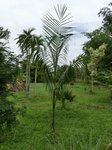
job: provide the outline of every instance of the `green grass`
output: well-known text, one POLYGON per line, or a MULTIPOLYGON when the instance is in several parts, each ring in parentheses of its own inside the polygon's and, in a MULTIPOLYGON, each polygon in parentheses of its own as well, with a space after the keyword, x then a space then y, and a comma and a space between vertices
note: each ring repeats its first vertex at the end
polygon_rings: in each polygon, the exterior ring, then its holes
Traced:
MULTIPOLYGON (((89 87, 81 82, 79 82, 73 85, 68 85, 68 88, 72 90, 73 94, 76 96, 74 102, 70 103, 66 102, 66 110, 61 109, 61 102, 57 101, 56 116, 56 133, 52 134, 50 129, 51 105, 51 98, 44 84, 37 84, 37 95, 35 98, 33 95, 33 85, 31 85, 31 91, 29 99, 25 97, 24 92, 19 92, 15 93, 15 97, 8 97, 11 101, 15 102, 16 106, 21 107, 26 106, 26 113, 24 117, 18 116, 20 123, 18 126, 11 131, 8 131, 0 137, 1 141, 0 146, 0 150, 53 150, 53 146, 59 145, 56 150, 60 150, 65 148, 67 150, 71 149, 69 147, 70 143, 76 143, 77 141, 84 142, 88 143, 89 135, 92 130, 92 137, 93 145, 95 145, 99 138, 101 140, 103 148, 108 144, 112 142, 112 103, 109 97, 109 90, 105 87, 94 87, 95 94, 89 94, 89 87), (64 145, 64 148, 61 147, 64 145), (49 147, 52 146, 52 148, 49 147), (61 146, 60 145, 61 142, 61 146)), ((78 146, 77 148, 76 150, 78 150, 78 146)))

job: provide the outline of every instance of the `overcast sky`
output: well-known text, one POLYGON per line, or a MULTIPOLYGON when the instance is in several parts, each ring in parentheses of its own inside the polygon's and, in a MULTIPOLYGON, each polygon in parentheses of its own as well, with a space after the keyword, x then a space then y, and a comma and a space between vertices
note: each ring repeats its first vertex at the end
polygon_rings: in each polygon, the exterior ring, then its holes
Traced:
POLYGON ((10 44, 11 49, 19 55, 20 51, 16 44, 16 41, 14 41, 18 34, 22 33, 22 29, 27 29, 33 27, 36 29, 36 34, 38 34, 38 35, 42 33, 42 22, 41 20, 45 12, 48 11, 52 14, 54 10, 53 6, 57 4, 66 4, 68 7, 68 12, 70 12, 73 17, 73 24, 75 28, 75 33, 76 33, 73 39, 70 43, 70 49, 68 55, 68 60, 71 60, 77 56, 82 52, 81 47, 82 49, 82 45, 86 40, 86 38, 80 33, 83 32, 89 32, 101 26, 102 18, 99 18, 97 14, 99 13, 100 8, 107 6, 110 2, 112 0, 0 0, 0 26, 4 26, 2 27, 7 28, 11 31, 10 44))

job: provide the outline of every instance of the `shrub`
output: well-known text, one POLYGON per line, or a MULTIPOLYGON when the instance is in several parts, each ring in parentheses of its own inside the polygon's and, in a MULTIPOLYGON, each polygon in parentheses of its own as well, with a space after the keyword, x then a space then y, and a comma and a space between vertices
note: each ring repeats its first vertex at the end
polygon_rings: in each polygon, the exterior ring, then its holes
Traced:
POLYGON ((61 91, 63 90, 61 90, 57 92, 57 99, 61 100, 65 100, 63 101, 68 100, 70 102, 72 102, 73 101, 75 97, 72 93, 72 92, 66 89, 66 90, 61 91))
POLYGON ((99 72, 96 79, 102 83, 107 84, 112 84, 112 73, 110 72, 99 72))
POLYGON ((10 128, 14 126, 17 122, 16 115, 17 111, 15 107, 14 108, 14 104, 4 99, 5 100, 1 100, 0 103, 0 124, 1 128, 6 127, 10 128))
POLYGON ((17 121, 16 117, 17 113, 17 111, 13 103, 7 100, 7 96, 11 94, 9 89, 7 85, 15 83, 16 79, 18 75, 18 61, 19 61, 17 56, 14 55, 13 52, 9 51, 7 44, 10 32, 8 30, 4 30, 1 26, 0 28, 0 126, 1 128, 6 127, 7 127, 11 128, 17 121))

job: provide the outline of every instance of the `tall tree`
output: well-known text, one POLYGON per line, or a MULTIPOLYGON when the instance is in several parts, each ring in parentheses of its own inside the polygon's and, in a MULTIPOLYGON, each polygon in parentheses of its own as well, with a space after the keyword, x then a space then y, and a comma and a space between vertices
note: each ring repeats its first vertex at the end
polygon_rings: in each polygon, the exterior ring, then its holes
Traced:
POLYGON ((108 69, 111 73, 112 69, 112 1, 109 5, 108 3, 108 7, 106 7, 102 8, 98 14, 99 16, 103 17, 102 25, 103 23, 102 28, 107 35, 108 35, 109 39, 108 41, 110 42, 105 44, 108 44, 108 47, 105 53, 105 57, 104 60, 105 64, 109 64, 107 65, 105 65, 105 69, 106 67, 108 72, 108 69))
POLYGON ((103 22, 102 20, 103 25, 103 29, 107 32, 112 36, 112 1, 109 5, 108 3, 108 7, 105 7, 99 10, 101 11, 98 13, 98 15, 103 17, 103 22))
POLYGON ((31 49, 34 48, 33 44, 34 44, 33 40, 34 36, 32 33, 34 30, 34 28, 30 28, 32 29, 24 30, 23 29, 23 33, 18 36, 18 37, 17 39, 16 37, 17 43, 21 49, 22 53, 26 58, 26 96, 30 95, 29 94, 30 82, 30 68, 31 54, 33 50, 31 49))
POLYGON ((84 43, 83 50, 88 61, 89 62, 90 55, 88 51, 88 50, 91 46, 94 50, 98 48, 104 43, 107 45, 105 52, 104 58, 103 56, 98 65, 99 72, 100 71, 111 71, 112 69, 111 65, 112 65, 112 40, 111 36, 103 29, 97 29, 92 32, 88 33, 85 34, 85 35, 88 39, 88 41, 84 43))
POLYGON ((70 24, 71 20, 70 14, 67 14, 67 6, 65 5, 57 5, 57 7, 54 7, 56 14, 56 18, 49 13, 49 12, 44 15, 43 22, 43 30, 46 42, 47 47, 48 48, 44 50, 43 55, 43 60, 46 65, 47 65, 47 69, 45 69, 45 74, 46 80, 49 86, 52 96, 52 117, 51 126, 53 131, 55 131, 55 112, 57 96, 57 92, 58 90, 61 86, 63 82, 63 79, 66 73, 66 71, 62 73, 60 77, 57 82, 58 68, 58 66, 64 62, 65 62, 65 60, 67 52, 67 45, 68 41, 73 34, 72 31, 73 29, 70 24))

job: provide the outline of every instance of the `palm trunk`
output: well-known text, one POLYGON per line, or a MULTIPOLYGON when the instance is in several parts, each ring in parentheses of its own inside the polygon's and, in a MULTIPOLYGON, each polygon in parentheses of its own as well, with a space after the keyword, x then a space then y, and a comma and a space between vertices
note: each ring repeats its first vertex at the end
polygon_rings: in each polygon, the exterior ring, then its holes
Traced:
POLYGON ((30 91, 30 58, 28 61, 28 94, 30 91))
POLYGON ((52 104, 52 119, 51 123, 52 131, 55 132, 55 112, 56 102, 56 98, 55 91, 53 91, 53 95, 52 104))
POLYGON ((54 68, 54 81, 53 85, 54 83, 54 88, 52 92, 52 115, 51 120, 52 118, 51 123, 51 127, 53 132, 55 132, 55 115, 56 101, 56 74, 57 66, 57 62, 54 68))
POLYGON ((29 92, 30 84, 30 64, 29 53, 27 51, 27 58, 26 71, 26 96, 29 96, 29 92))
POLYGON ((37 78, 37 64, 35 70, 35 74, 34 87, 34 96, 36 96, 36 90, 37 78))
POLYGON ((28 80, 29 79, 28 74, 28 63, 27 61, 26 68, 26 96, 30 95, 29 94, 29 93, 28 80))

